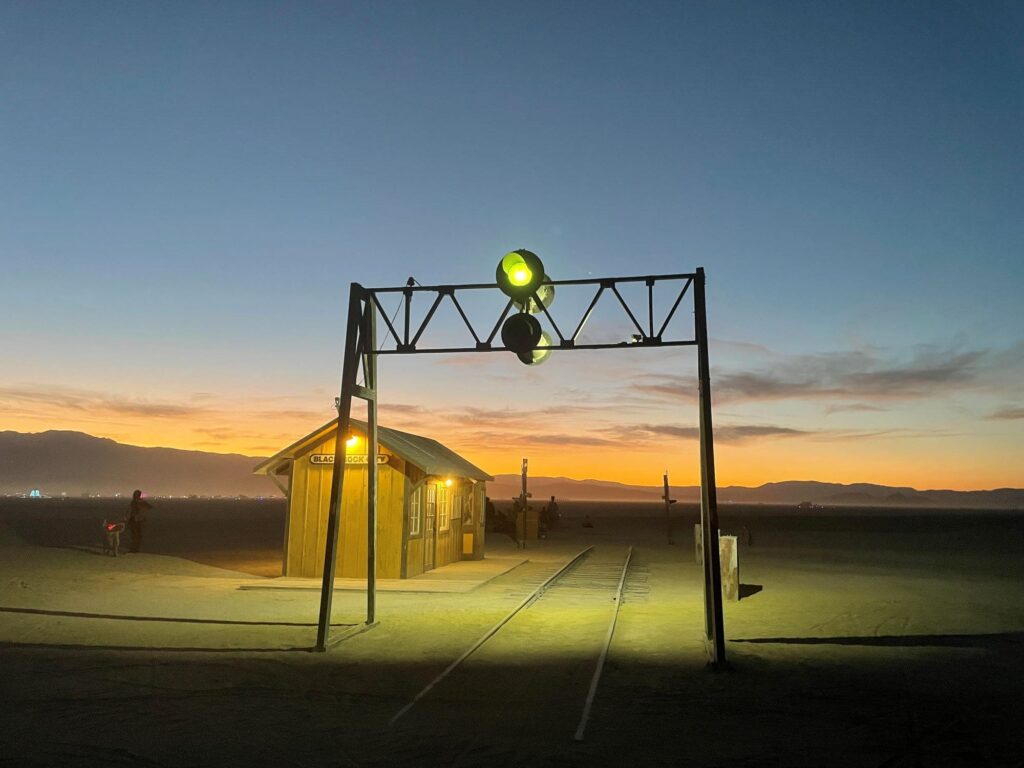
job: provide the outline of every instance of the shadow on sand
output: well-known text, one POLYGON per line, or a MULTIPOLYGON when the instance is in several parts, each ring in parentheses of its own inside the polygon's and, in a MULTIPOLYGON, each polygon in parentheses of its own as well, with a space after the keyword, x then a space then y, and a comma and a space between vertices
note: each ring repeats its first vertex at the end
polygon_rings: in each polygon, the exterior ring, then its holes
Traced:
MULTIPOLYGON (((227 625, 262 626, 313 627, 318 625, 314 622, 295 622, 213 619, 190 618, 186 617, 166 617, 94 613, 45 609, 10 607, 0 606, 0 612, 5 613, 30 614, 78 618, 132 621, 227 625)), ((350 627, 355 625, 349 624, 332 624, 332 627, 350 627)))
POLYGON ((868 636, 800 637, 748 638, 730 638, 731 643, 814 645, 837 645, 883 647, 985 647, 1001 644, 1017 644, 1024 643, 1024 632, 1008 632, 1004 633, 968 634, 894 635, 868 636))
MULTIPOLYGON (((227 653, 242 653, 309 652, 316 650, 313 645, 264 647, 225 647, 122 645, 76 643, 55 643, 0 641, 0 648, 46 648, 64 650, 131 651, 227 653)), ((209 625, 312 628, 316 623, 300 622, 264 621, 123 615, 0 606, 0 613, 22 614, 119 621, 180 623, 209 625)), ((371 624, 332 623, 331 627, 335 630, 327 645, 328 649, 333 648, 346 640, 377 625, 371 624)))
POLYGON ((739 586, 739 599, 741 600, 750 597, 759 592, 763 591, 763 585, 757 584, 743 584, 742 582, 739 586))

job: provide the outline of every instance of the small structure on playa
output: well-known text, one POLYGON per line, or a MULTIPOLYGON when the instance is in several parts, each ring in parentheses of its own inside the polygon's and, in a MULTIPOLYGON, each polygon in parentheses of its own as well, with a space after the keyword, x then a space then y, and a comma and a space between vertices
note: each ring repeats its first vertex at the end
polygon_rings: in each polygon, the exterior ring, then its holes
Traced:
MULTIPOLYGON (((494 478, 434 439, 379 426, 378 479, 377 572, 379 578, 408 578, 461 559, 483 559, 485 482, 494 478)), ((326 537, 337 424, 336 418, 259 464, 253 473, 269 476, 288 497, 282 572, 285 576, 316 577, 323 574, 326 537)), ((366 423, 353 420, 348 439, 343 497, 341 501, 337 577, 366 577, 367 565, 366 495, 367 485, 366 423)))

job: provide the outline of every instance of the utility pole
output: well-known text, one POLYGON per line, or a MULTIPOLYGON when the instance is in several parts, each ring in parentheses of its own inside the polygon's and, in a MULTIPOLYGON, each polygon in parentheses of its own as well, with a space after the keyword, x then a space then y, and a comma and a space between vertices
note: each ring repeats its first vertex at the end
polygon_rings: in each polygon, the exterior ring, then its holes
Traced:
POLYGON ((521 531, 519 544, 521 548, 526 549, 527 527, 527 500, 530 495, 528 491, 528 459, 523 457, 521 469, 521 493, 519 499, 520 512, 517 518, 517 533, 521 531))
POLYGON ((663 498, 665 505, 667 541, 669 545, 674 545, 673 534, 673 526, 670 513, 670 505, 676 503, 676 499, 671 499, 669 495, 669 480, 667 469, 663 477, 663 498))

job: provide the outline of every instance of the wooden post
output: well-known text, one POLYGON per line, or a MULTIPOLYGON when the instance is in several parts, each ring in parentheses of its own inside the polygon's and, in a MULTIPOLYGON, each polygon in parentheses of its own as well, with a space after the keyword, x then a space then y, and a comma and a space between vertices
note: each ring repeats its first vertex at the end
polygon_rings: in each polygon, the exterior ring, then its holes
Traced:
POLYGON ((704 272, 702 267, 697 269, 694 281, 695 332, 698 350, 699 418, 701 477, 701 509, 706 627, 705 642, 711 666, 719 668, 725 664, 725 641, 722 599, 716 481, 715 474, 710 379, 704 272))
POLYGON ((358 283, 352 283, 350 289, 349 310, 342 370, 342 379, 338 407, 335 459, 332 469, 332 480, 328 514, 328 519, 317 638, 314 649, 319 652, 326 651, 329 634, 339 530, 340 505, 343 491, 346 450, 346 442, 351 422, 351 403, 356 387, 355 381, 360 359, 360 348, 361 304, 364 291, 358 283))

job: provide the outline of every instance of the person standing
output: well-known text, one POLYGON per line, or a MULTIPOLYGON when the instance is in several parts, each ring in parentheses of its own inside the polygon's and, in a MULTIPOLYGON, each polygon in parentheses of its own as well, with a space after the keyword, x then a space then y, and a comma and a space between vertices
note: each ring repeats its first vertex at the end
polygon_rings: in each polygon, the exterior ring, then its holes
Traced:
POLYGON ((152 505, 142 498, 142 490, 135 490, 130 505, 128 520, 128 525, 131 536, 130 548, 130 552, 136 553, 140 551, 143 535, 143 531, 146 513, 148 510, 152 509, 152 505))

